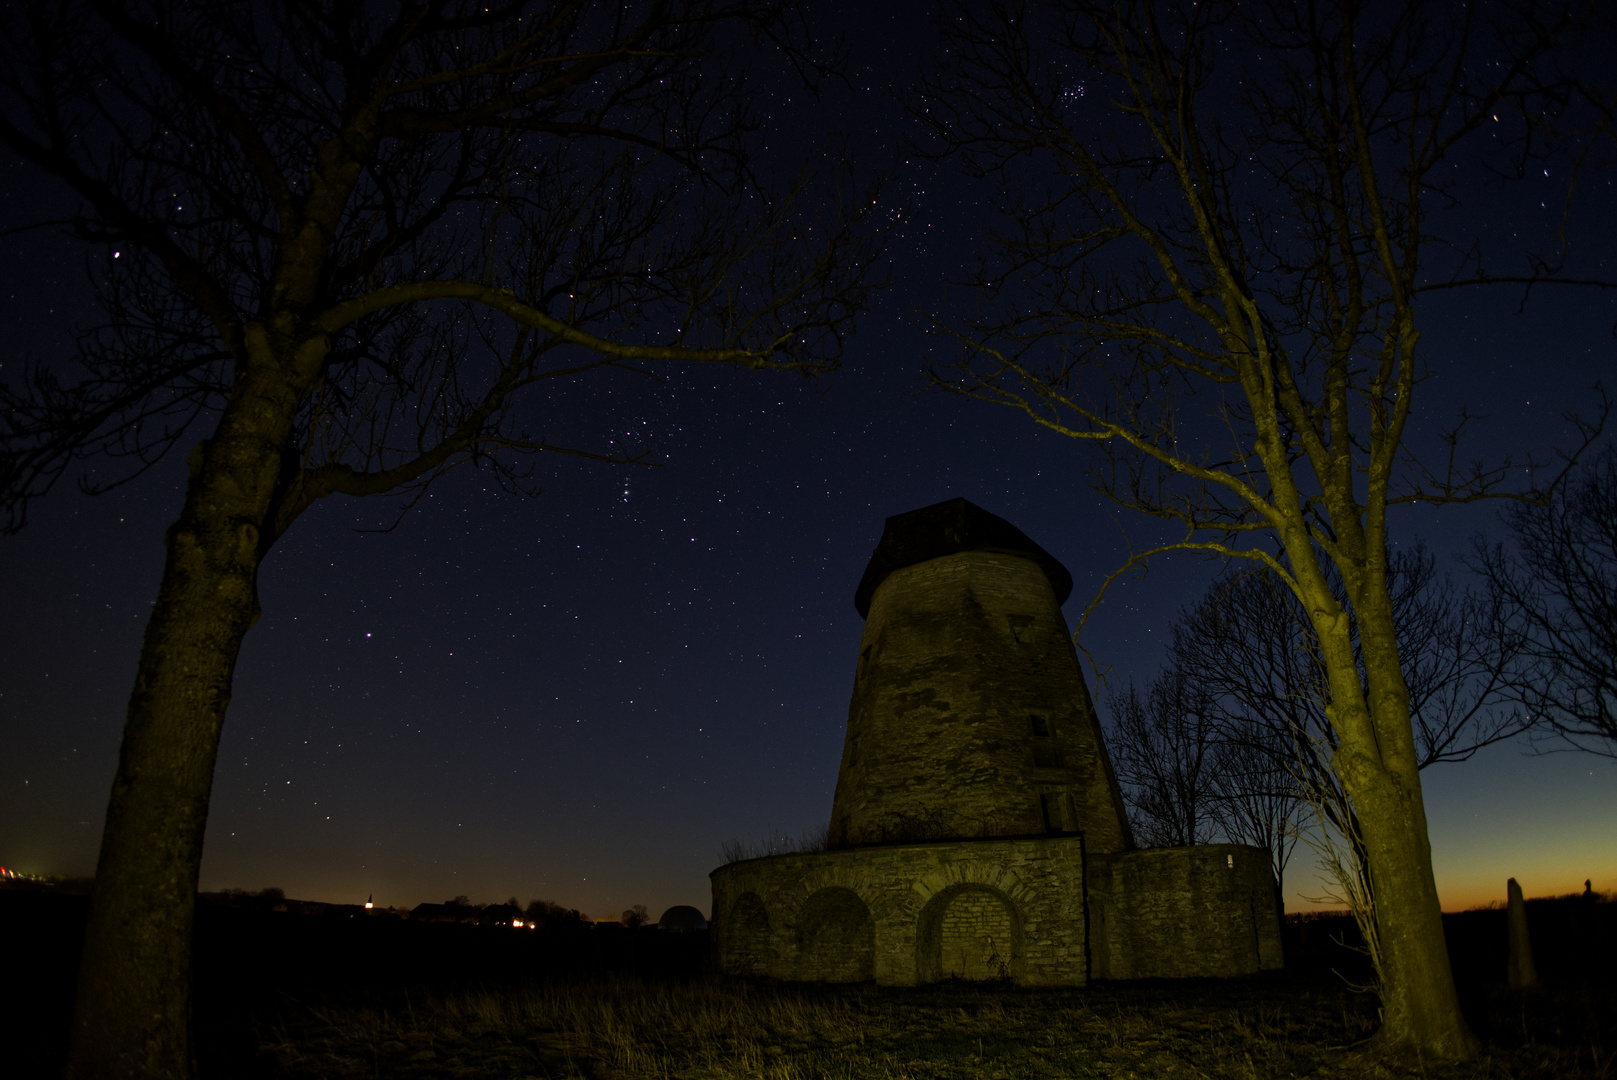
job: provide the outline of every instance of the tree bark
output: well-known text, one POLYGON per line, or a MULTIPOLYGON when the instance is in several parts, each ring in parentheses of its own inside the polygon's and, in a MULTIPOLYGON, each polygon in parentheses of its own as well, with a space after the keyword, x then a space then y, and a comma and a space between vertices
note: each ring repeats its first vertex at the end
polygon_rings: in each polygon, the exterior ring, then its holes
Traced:
POLYGON ((213 439, 197 446, 182 514, 167 534, 165 570, 143 643, 104 829, 80 970, 66 1076, 71 1080, 189 1077, 195 1069, 190 1033, 191 945, 196 893, 213 772, 235 666, 244 637, 259 615, 255 577, 267 544, 262 538, 299 394, 286 378, 248 373, 232 396, 213 439))
POLYGON ((1390 1050, 1414 1050, 1427 1059, 1463 1060, 1475 1054, 1478 1044, 1461 1014, 1449 960, 1434 872, 1405 682, 1396 645, 1396 634, 1383 573, 1367 572, 1354 581, 1353 566, 1344 569, 1358 619, 1365 674, 1361 684, 1346 632, 1345 612, 1332 628, 1339 640, 1326 650, 1331 673, 1333 719, 1341 739, 1335 763, 1355 808, 1371 880, 1384 1021, 1376 1039, 1390 1050))
POLYGON ((1440 903, 1431 866, 1427 824, 1419 781, 1413 763, 1368 771, 1373 774, 1349 783, 1365 844, 1372 883, 1382 971, 1383 1025, 1377 1039, 1391 1048, 1418 1049, 1423 1056, 1454 1060, 1473 1056, 1477 1044, 1460 1011, 1443 930, 1440 903))

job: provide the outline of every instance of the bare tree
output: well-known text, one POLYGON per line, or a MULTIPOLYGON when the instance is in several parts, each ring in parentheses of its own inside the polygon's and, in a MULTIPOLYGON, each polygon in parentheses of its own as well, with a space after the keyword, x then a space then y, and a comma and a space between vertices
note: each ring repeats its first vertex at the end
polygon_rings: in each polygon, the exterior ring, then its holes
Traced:
POLYGON ((1135 836, 1149 846, 1185 846, 1220 841, 1258 846, 1269 852, 1277 893, 1298 834, 1293 822, 1300 796, 1295 767, 1273 731, 1242 722, 1197 672, 1170 659, 1142 697, 1132 684, 1108 701, 1111 720, 1107 739, 1135 836))
POLYGON ((529 925, 554 931, 579 925, 584 921, 584 916, 576 909, 568 909, 552 901, 536 899, 531 901, 523 910, 524 919, 529 925))
MULTIPOLYGON (((1266 572, 1246 572, 1221 578, 1173 626, 1164 675, 1186 683, 1211 716, 1215 784, 1208 797, 1220 807, 1220 828, 1226 838, 1267 848, 1279 882, 1294 844, 1307 828, 1311 844, 1327 842, 1320 830, 1332 832, 1325 860, 1341 876, 1334 895, 1355 905, 1368 941, 1374 941, 1373 895, 1352 800, 1331 764, 1340 740, 1330 717, 1317 640, 1306 612, 1282 583, 1266 572), (1312 822, 1298 819, 1303 804, 1312 809, 1312 822)), ((1487 597, 1457 589, 1436 570, 1436 558, 1420 543, 1391 554, 1387 560, 1401 657, 1409 689, 1418 768, 1467 760, 1482 748, 1523 734, 1532 721, 1510 698, 1523 660, 1521 635, 1492 614, 1487 597)), ((1333 591, 1349 615, 1355 650, 1359 649, 1357 623, 1336 575, 1330 575, 1333 591)))
MULTIPOLYGON (((1495 613, 1490 596, 1460 589, 1437 572, 1435 556, 1419 542, 1386 557, 1386 564, 1400 656, 1408 685, 1417 767, 1468 760, 1483 748, 1518 736, 1530 727, 1530 718, 1512 705, 1510 689, 1518 680, 1525 640, 1495 613)), ((1238 741, 1242 731, 1262 729, 1265 746, 1284 746, 1296 757, 1295 738, 1304 733, 1334 753, 1339 741, 1330 720, 1317 639, 1309 616, 1282 582, 1264 573, 1238 573, 1220 580, 1174 625, 1168 663, 1222 704, 1221 715, 1236 720, 1223 734, 1238 741)), ((1328 574, 1329 584, 1348 615, 1355 650, 1362 655, 1357 619, 1336 575, 1328 574)), ((1328 757, 1299 763, 1310 783, 1330 783, 1328 757)))
POLYGON ((1486 274, 1471 238, 1435 232, 1470 163, 1505 153, 1497 135, 1539 107, 1556 108, 1554 49, 1568 25, 1557 10, 1424 4, 1070 1, 1030 13, 1014 4, 958 5, 944 22, 949 58, 917 109, 935 135, 934 153, 955 158, 1002 193, 1002 224, 972 282, 981 290, 979 312, 933 323, 962 350, 957 365, 934 372, 941 387, 1015 408, 1042 426, 1096 447, 1099 487, 1124 506, 1168 523, 1179 535, 1135 554, 1131 563, 1173 549, 1255 562, 1281 582, 1304 613, 1318 652, 1318 685, 1337 743, 1320 752, 1351 801, 1371 881, 1381 945, 1382 1044, 1439 1060, 1470 1055, 1476 1044, 1458 1009, 1431 866, 1409 683, 1400 658, 1387 513, 1400 502, 1477 499, 1504 493, 1505 465, 1425 469, 1404 446, 1422 366, 1417 298, 1424 290, 1509 280, 1556 280, 1552 261, 1510 279, 1486 274))
POLYGON ((1213 700, 1175 669, 1169 668, 1157 677, 1143 697, 1132 683, 1109 701, 1112 722, 1109 743, 1116 774, 1127 804, 1135 837, 1148 846, 1188 846, 1209 842, 1219 831, 1219 742, 1213 700))
POLYGON ((1270 856, 1278 907, 1283 910, 1285 872, 1300 835, 1297 819, 1304 795, 1291 762, 1274 747, 1262 745, 1257 739, 1225 740, 1219 743, 1216 764, 1218 818, 1226 841, 1263 848, 1270 856))
POLYGON ((1559 740, 1581 750, 1617 758, 1617 449, 1607 447, 1544 505, 1517 506, 1505 514, 1512 543, 1490 547, 1478 541, 1472 563, 1486 577, 1499 619, 1522 634, 1530 663, 1511 687, 1521 706, 1559 740))
POLYGON ((864 297, 874 250, 860 222, 872 199, 844 190, 814 202, 806 176, 776 184, 759 170, 754 96, 739 67, 749 51, 771 48, 771 68, 815 77, 817 54, 794 6, 765 0, 422 0, 390 7, 339 0, 176 2, 172 0, 36 0, 7 7, 0 25, 0 141, 78 198, 70 230, 89 247, 104 322, 84 335, 74 365, 52 359, 4 387, 0 501, 18 528, 30 502, 87 457, 136 475, 178 444, 189 447, 190 476, 182 512, 167 534, 163 580, 147 626, 104 832, 78 990, 70 1076, 190 1076, 190 941, 197 873, 219 737, 242 639, 260 615, 256 576, 268 551, 306 509, 325 496, 402 493, 408 503, 445 470, 466 463, 528 491, 536 454, 565 453, 618 461, 635 455, 547 440, 543 390, 607 368, 710 364, 813 373, 833 368, 864 297))

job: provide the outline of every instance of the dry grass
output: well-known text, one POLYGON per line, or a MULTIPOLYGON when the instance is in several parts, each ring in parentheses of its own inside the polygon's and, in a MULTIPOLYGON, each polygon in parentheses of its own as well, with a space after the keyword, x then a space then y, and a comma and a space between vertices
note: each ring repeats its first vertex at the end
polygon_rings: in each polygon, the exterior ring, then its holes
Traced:
POLYGON ((1353 1045, 1374 1030, 1374 1002, 1328 980, 1277 979, 1167 984, 1040 992, 1003 986, 945 985, 916 990, 857 987, 789 987, 729 980, 657 983, 625 978, 422 996, 362 1004, 287 1002, 277 1017, 259 1019, 260 1065, 285 1077, 503 1077, 692 1080, 942 1080, 946 1078, 1323 1078, 1431 1077, 1440 1080, 1485 1080, 1617 1077, 1612 1053, 1586 1037, 1562 1035, 1565 1002, 1501 1000, 1494 1004, 1508 1016, 1520 1006, 1523 1035, 1463 1066, 1432 1069, 1417 1061, 1388 1060, 1353 1045))
POLYGON ((795 853, 811 854, 829 850, 828 826, 823 825, 794 836, 782 830, 773 828, 767 829, 762 838, 732 838, 721 843, 718 854, 723 866, 756 858, 795 853))

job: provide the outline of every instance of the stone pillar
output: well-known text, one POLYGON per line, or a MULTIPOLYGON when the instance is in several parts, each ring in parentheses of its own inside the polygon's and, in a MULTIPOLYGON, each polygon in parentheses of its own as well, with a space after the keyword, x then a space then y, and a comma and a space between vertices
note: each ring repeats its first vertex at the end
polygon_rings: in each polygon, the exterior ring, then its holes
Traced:
POLYGON ((1538 982, 1530 942, 1522 890, 1515 878, 1510 878, 1507 884, 1508 957, 1507 968, 1510 989, 1520 990, 1535 987, 1538 982))

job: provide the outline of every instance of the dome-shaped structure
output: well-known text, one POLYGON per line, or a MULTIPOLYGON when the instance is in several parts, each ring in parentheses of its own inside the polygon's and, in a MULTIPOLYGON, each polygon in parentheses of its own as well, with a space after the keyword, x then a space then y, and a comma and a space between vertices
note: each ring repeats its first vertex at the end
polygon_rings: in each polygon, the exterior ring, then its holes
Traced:
POLYGON ((704 930, 708 925, 700 910, 688 905, 676 905, 663 912, 657 923, 658 930, 684 932, 704 930))

